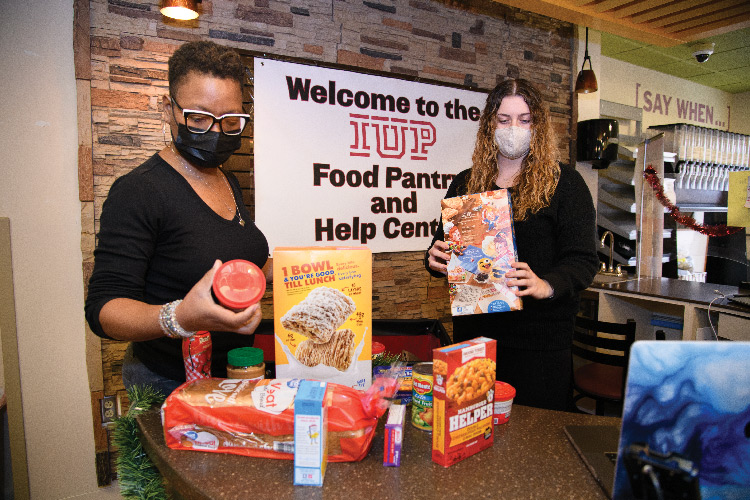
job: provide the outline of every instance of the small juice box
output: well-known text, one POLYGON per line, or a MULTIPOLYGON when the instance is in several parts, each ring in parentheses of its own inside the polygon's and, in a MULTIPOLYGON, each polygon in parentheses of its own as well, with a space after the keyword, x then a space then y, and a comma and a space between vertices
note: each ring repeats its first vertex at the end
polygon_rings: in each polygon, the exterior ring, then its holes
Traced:
POLYGON ((384 455, 384 466, 400 466, 402 440, 403 438, 403 429, 406 411, 406 405, 400 404, 394 404, 390 406, 388 417, 385 426, 384 455))
POLYGON ((326 382, 302 380, 300 384, 294 403, 294 485, 305 485, 322 486, 327 462, 327 405, 325 404, 326 382))

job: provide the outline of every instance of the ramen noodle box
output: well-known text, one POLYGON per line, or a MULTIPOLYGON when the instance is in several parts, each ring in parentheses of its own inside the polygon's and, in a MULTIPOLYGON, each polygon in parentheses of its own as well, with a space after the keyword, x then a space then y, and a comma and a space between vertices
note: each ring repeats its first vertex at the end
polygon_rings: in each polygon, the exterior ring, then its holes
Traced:
POLYGON ((406 410, 406 405, 400 404, 391 404, 385 425, 384 448, 384 453, 383 466, 400 466, 401 452, 404 430, 404 426, 406 410))
MULTIPOLYGON (((200 451, 293 460, 295 448, 295 415, 296 399, 301 379, 265 379, 256 382, 246 379, 226 379, 210 378, 194 380, 181 385, 167 397, 161 409, 161 414, 166 444, 171 449, 200 451)), ((325 444, 328 462, 362 461, 370 449, 379 417, 385 413, 398 384, 395 378, 381 376, 376 378, 370 388, 365 392, 349 387, 327 382, 324 403, 328 423, 326 429, 325 444)))
POLYGON ((323 382, 303 380, 300 384, 294 406, 294 485, 305 485, 322 486, 327 462, 327 409, 325 397, 327 384, 323 382))
POLYGON ((508 287, 505 282, 505 273, 512 268, 511 264, 517 260, 510 196, 505 189, 445 199, 441 201, 441 215, 446 241, 449 245, 450 259, 447 266, 447 273, 452 316, 520 310, 522 306, 521 301, 513 292, 518 287, 508 287))
POLYGON ((496 368, 496 340, 480 337, 475 339, 433 350, 433 408, 434 414, 433 429, 432 458, 434 462, 447 467, 491 446, 493 442, 493 423, 496 368))
POLYGON ((211 378, 211 372, 212 342, 210 332, 206 331, 200 331, 188 338, 182 339, 182 348, 183 358, 186 376, 186 381, 190 381, 203 378, 211 378))
POLYGON ((371 345, 372 341, 372 254, 366 247, 279 247, 274 250, 274 285, 273 289, 276 375, 281 378, 305 378, 335 383, 363 390, 369 387, 372 379, 371 345))

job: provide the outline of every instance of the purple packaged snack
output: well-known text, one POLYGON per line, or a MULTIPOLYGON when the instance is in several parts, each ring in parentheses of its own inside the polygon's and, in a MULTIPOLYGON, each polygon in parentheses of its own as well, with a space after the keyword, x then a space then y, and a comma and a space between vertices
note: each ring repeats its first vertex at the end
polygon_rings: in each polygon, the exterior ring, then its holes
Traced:
POLYGON ((406 409, 406 405, 391 404, 385 426, 384 453, 384 466, 400 466, 401 450, 403 437, 406 409))

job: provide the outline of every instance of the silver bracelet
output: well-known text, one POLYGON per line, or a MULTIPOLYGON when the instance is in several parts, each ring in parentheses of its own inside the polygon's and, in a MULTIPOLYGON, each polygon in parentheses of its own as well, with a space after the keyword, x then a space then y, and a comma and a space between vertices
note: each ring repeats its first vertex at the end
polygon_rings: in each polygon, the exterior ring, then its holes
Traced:
POLYGON ((195 335, 196 331, 188 331, 181 327, 177 321, 176 316, 176 308, 183 300, 177 300, 165 304, 161 307, 159 315, 159 325, 167 337, 178 339, 183 338, 189 338, 195 335))

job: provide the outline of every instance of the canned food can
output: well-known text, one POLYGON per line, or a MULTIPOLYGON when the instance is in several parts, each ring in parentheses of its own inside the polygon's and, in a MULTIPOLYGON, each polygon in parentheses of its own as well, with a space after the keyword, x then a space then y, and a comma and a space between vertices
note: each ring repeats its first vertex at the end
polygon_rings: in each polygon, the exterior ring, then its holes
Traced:
POLYGON ((419 429, 427 431, 432 431, 433 416, 433 362, 424 362, 415 364, 412 369, 412 424, 419 429))
POLYGON ((186 378, 187 382, 211 377, 211 368, 212 346, 211 334, 207 331, 200 331, 191 337, 183 339, 182 344, 182 349, 186 378))

